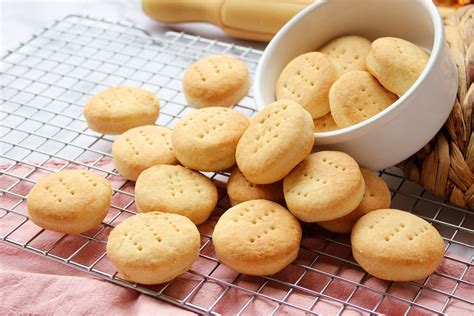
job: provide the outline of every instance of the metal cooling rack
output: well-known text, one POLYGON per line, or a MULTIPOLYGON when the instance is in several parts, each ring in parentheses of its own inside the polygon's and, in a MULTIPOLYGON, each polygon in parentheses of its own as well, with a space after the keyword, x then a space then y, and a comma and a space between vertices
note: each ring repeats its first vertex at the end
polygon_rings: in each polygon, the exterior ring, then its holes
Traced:
MULTIPOLYGON (((118 85, 140 86, 156 93, 163 106, 157 124, 173 128, 179 118, 188 112, 181 89, 181 78, 188 65, 204 55, 225 53, 238 56, 247 63, 252 75, 262 52, 257 50, 174 32, 153 38, 136 26, 80 16, 67 16, 41 31, 1 59, 0 161, 0 241, 78 269, 117 284, 199 313, 252 314, 264 311, 272 314, 323 313, 357 313, 367 314, 396 312, 410 314, 422 312, 434 314, 456 311, 459 306, 467 313, 473 309, 474 273, 472 267, 474 218, 472 213, 449 205, 426 192, 420 186, 405 180, 396 168, 380 172, 392 191, 392 207, 408 210, 431 222, 441 232, 446 244, 445 264, 449 262, 451 269, 439 270, 426 279, 418 282, 387 282, 376 279, 363 272, 351 255, 348 236, 329 233, 314 225, 304 225, 304 235, 299 258, 281 273, 266 277, 251 277, 234 273, 218 262, 213 251, 211 233, 219 215, 230 206, 224 190, 228 174, 222 173, 206 173, 219 186, 220 196, 218 206, 209 221, 199 227, 202 238, 200 258, 189 272, 166 284, 158 286, 143 286, 120 279, 105 255, 106 236, 114 226, 135 211, 133 200, 133 184, 120 178, 110 162, 113 137, 99 135, 88 129, 82 114, 82 107, 88 98, 107 87, 118 85), (111 210, 101 226, 90 232, 78 235, 64 235, 43 230, 31 223, 26 215, 25 197, 37 178, 45 174, 67 168, 87 168, 105 176, 114 184, 114 195, 111 210), (67 251, 58 251, 68 244, 67 251)), ((249 116, 255 112, 252 96, 250 95, 234 107, 249 116)))

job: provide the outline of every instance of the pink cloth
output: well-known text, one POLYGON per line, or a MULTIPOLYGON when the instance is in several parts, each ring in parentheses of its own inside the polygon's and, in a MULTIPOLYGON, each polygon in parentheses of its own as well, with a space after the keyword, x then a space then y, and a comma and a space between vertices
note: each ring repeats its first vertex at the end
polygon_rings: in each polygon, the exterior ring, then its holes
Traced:
MULTIPOLYGON (((198 284, 202 286, 190 298, 191 303, 204 308, 211 306, 217 298, 223 296, 213 311, 229 315, 237 313, 246 305, 244 315, 266 315, 278 306, 277 302, 258 297, 249 302, 252 297, 251 293, 226 287, 211 280, 200 283, 204 279, 197 274, 207 275, 256 292, 264 283, 260 293, 278 299, 286 298, 288 303, 305 308, 313 306, 313 311, 324 314, 335 314, 343 305, 323 297, 316 300, 314 293, 319 293, 345 301, 354 292, 349 303, 371 310, 380 302, 377 312, 393 315, 403 315, 409 307, 408 303, 388 297, 383 297, 374 290, 385 292, 391 283, 371 277, 363 279, 364 272, 356 265, 346 264, 341 269, 341 261, 321 255, 312 266, 317 271, 307 271, 297 265, 291 265, 273 277, 284 282, 294 283, 300 278, 298 285, 312 292, 295 289, 288 296, 289 286, 273 281, 265 282, 264 278, 239 275, 222 265, 203 256, 191 267, 196 273, 187 273, 179 277, 165 290, 165 294, 183 300, 198 284), (347 282, 329 278, 332 274, 365 285, 368 289, 359 287, 347 282)), ((157 300, 31 253, 0 243, 0 314, 125 314, 192 314, 157 300)), ((324 252, 340 258, 351 258, 350 248, 334 243, 329 243, 322 238, 327 233, 314 225, 313 230, 304 238, 302 244, 305 248, 324 252)), ((456 287, 456 281, 437 275, 432 275, 428 281, 427 286, 470 300, 474 297, 473 287, 463 283, 456 287)), ((466 265, 446 258, 438 271, 444 274, 470 282, 474 282, 474 270, 470 269, 464 273, 466 265)), ((64 257, 72 255, 87 239, 77 235, 69 235, 55 246, 51 253, 64 257)), ((90 266, 104 251, 104 243, 92 242, 72 258, 74 262, 90 266)), ((424 289, 416 300, 418 304, 440 311, 448 296, 424 289)), ((393 283, 388 290, 392 295, 412 301, 417 294, 419 287, 409 283, 393 283)), ((0 210, 0 236, 4 236, 21 222, 24 217, 0 210)), ((8 209, 13 207, 16 212, 26 215, 26 204, 18 197, 6 194, 0 196, 0 207, 8 209)), ((41 229, 28 222, 8 237, 14 240, 25 243, 41 229)), ((34 247, 47 250, 63 235, 45 231, 30 243, 34 247)), ((471 304, 452 298, 445 309, 446 313, 471 314, 473 308, 471 304)), ((37 170, 30 174, 33 169, 25 165, 18 165, 7 172, 23 177, 38 179, 47 173, 37 170)), ((296 261, 297 264, 308 265, 315 259, 317 252, 302 249, 296 261)), ((198 227, 202 234, 210 235, 221 211, 216 211, 207 222, 198 227)), ((132 198, 124 194, 116 193, 111 204, 120 207, 125 207, 132 202, 132 198)), ((22 181, 9 190, 25 196, 33 186, 30 182, 22 181)), ((122 186, 125 182, 121 177, 109 177, 112 186, 133 193, 133 185, 122 186)), ((115 270, 105 256, 94 268, 113 274, 115 270)), ((8 188, 17 182, 16 178, 4 175, 0 179, 0 189, 8 188)), ((304 315, 303 311, 284 305, 278 312, 294 315, 304 315)), ((206 256, 216 258, 212 244, 208 242, 201 253, 206 256)), ((96 165, 104 170, 113 170, 113 164, 108 160, 96 165)), ((418 307, 413 307, 410 314, 427 315, 432 313, 418 307)), ((110 229, 108 227, 96 237, 105 241, 110 229)), ((49 163, 45 167, 56 170, 63 164, 49 163)), ((346 313, 359 315, 363 313, 347 307, 346 313)), ((112 223, 117 224, 128 216, 123 214, 112 223)), ((348 243, 348 236, 338 235, 342 243, 348 243)), ((106 220, 117 214, 117 210, 112 208, 106 220)), ((86 235, 94 235, 99 230, 93 230, 86 235)), ((202 237, 203 243, 207 241, 208 237, 202 237)), ((161 289, 162 285, 151 288, 161 289)), ((68 166, 75 169, 80 166, 68 166)))

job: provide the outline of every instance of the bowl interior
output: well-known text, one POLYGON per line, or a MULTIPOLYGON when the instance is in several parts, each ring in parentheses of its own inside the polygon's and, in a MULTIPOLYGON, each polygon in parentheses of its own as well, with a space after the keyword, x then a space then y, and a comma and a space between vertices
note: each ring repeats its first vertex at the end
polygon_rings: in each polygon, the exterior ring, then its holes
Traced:
POLYGON ((301 12, 286 24, 268 45, 258 67, 254 91, 257 108, 261 109, 267 104, 275 101, 275 87, 278 77, 285 66, 295 57, 306 52, 315 51, 330 40, 345 35, 360 35, 372 40, 387 36, 399 37, 412 42, 431 52, 433 48, 436 28, 433 16, 434 5, 427 0, 407 1, 380 0, 342 1, 327 0, 317 2, 301 12))

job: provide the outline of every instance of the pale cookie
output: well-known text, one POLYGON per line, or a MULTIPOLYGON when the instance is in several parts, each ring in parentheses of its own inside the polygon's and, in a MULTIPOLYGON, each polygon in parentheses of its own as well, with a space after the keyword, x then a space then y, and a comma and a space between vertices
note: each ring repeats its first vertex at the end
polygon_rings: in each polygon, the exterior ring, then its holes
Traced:
POLYGON ((216 55, 200 59, 189 67, 186 72, 183 79, 183 88, 186 99, 189 105, 195 108, 218 106, 228 107, 236 104, 247 95, 250 83, 250 79, 247 65, 237 58, 227 55, 216 55))
POLYGON ((353 36, 345 36, 334 39, 323 46, 319 51, 329 57, 335 66, 339 76, 346 72, 350 71, 361 70, 366 71, 366 58, 369 52, 372 43, 366 38, 352 35, 353 36))
POLYGON ((156 212, 152 212, 144 214, 139 214, 128 218, 114 228, 109 235, 106 249, 107 255, 123 278, 130 281, 145 284, 157 284, 167 282, 188 271, 198 258, 200 245, 200 235, 195 225, 187 218, 181 215, 156 212))
POLYGON ((167 128, 154 125, 147 125, 134 128, 127 131, 116 139, 112 146, 113 162, 120 175, 129 180, 136 181, 140 173, 151 166, 162 164, 170 164, 174 165, 178 163, 174 155, 171 143, 171 131, 167 128))
POLYGON ((79 170, 69 170, 47 175, 39 180, 28 194, 27 200, 28 214, 31 221, 37 225, 43 228, 54 231, 69 234, 77 234, 85 232, 99 225, 106 216, 110 207, 112 192, 111 186, 106 179, 92 172, 79 170))
POLYGON ((103 134, 120 134, 134 127, 146 125, 154 124, 159 115, 160 107, 159 101, 154 94, 146 90, 140 88, 119 86, 107 89, 92 97, 87 103, 84 109, 84 115, 90 129, 103 134))
POLYGON ((246 178, 251 182, 257 184, 267 184, 277 182, 283 178, 301 161, 310 153, 314 142, 313 127, 314 129, 313 121, 308 112, 295 102, 290 100, 280 100, 267 105, 263 110, 252 117, 250 125, 241 138, 237 146, 236 157, 237 165, 246 178))
POLYGON ((227 183, 227 192, 231 205, 234 206, 245 201, 261 199, 272 201, 282 204, 284 202, 283 189, 283 183, 280 181, 270 184, 260 185, 249 182, 236 166, 231 173, 227 183))
POLYGON ((203 175, 198 172, 180 166, 162 165, 156 165, 142 172, 136 181, 135 190, 135 200, 137 208, 139 212, 149 212, 156 211, 179 214, 187 217, 197 225, 202 223, 207 220, 217 203, 218 196, 216 187, 213 182, 203 175))
POLYGON ((319 118, 330 112, 329 105, 328 94, 331 86, 337 78, 337 72, 335 67, 328 57, 321 53, 317 52, 311 52, 299 56, 292 60, 284 69, 280 75, 276 85, 276 100, 287 99, 295 101, 308 111, 313 118, 319 118))
POLYGON ((381 279, 395 281, 411 281, 420 280, 433 273, 443 259, 444 251, 444 242, 437 230, 430 224, 424 220, 408 212, 392 209, 384 209, 371 212, 363 216, 355 225, 351 233, 352 252, 355 259, 365 271, 381 279))
POLYGON ((352 71, 344 74, 334 83, 330 90, 329 97, 330 101, 331 113, 337 126, 341 128, 347 127, 363 121, 379 113, 392 104, 397 100, 397 96, 386 90, 370 73, 363 71, 352 71))
POLYGON ((299 249, 302 233, 300 225, 294 216, 279 204, 264 200, 253 200, 241 203, 227 210, 220 218, 214 229, 212 238, 217 257, 228 267, 240 273, 252 275, 268 275, 273 274, 283 269, 297 257, 299 249))
POLYGON ((390 192, 387 185, 384 180, 375 173, 366 169, 361 168, 361 170, 365 184, 365 191, 362 199, 358 207, 350 213, 340 218, 334 220, 322 222, 317 222, 320 226, 330 231, 338 233, 350 233, 354 225, 360 217, 372 211, 389 208, 391 203, 391 199, 390 192))
POLYGON ((358 165, 355 160, 345 153, 334 151, 322 151, 310 155, 297 166, 284 180, 284 192, 285 200, 289 209, 296 217, 305 222, 315 222, 331 220, 338 218, 350 213, 358 206, 362 199, 365 187, 364 180, 358 165))
POLYGON ((183 117, 172 132, 172 142, 175 155, 182 165, 196 170, 209 171, 215 171, 224 170, 231 167, 235 164, 235 155, 237 144, 242 135, 247 128, 249 124, 248 118, 236 110, 220 107, 213 107, 198 110, 190 113, 183 117))
POLYGON ((339 129, 339 128, 336 124, 330 112, 324 116, 320 118, 316 119, 313 120, 314 126, 314 131, 317 132, 324 132, 333 131, 339 129))
POLYGON ((369 72, 388 90, 400 96, 404 94, 413 84, 417 79, 426 65, 430 56, 428 53, 418 46, 412 43, 402 39, 390 37, 384 37, 376 40, 372 43, 371 48, 366 60, 366 65, 369 72))

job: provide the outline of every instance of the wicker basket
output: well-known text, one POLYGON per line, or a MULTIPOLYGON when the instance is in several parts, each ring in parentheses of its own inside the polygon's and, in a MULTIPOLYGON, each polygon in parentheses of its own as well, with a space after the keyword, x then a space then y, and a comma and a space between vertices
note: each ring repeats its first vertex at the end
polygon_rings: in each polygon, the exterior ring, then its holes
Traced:
POLYGON ((474 88, 472 84, 474 80, 474 5, 468 5, 457 10, 441 7, 440 12, 444 20, 446 37, 452 57, 457 67, 459 84, 456 100, 452 112, 443 127, 433 139, 414 155, 399 165, 407 178, 422 185, 428 191, 439 197, 444 198, 451 203, 462 208, 474 209, 474 187, 473 183, 474 163, 474 116, 472 112, 474 101, 474 88))

